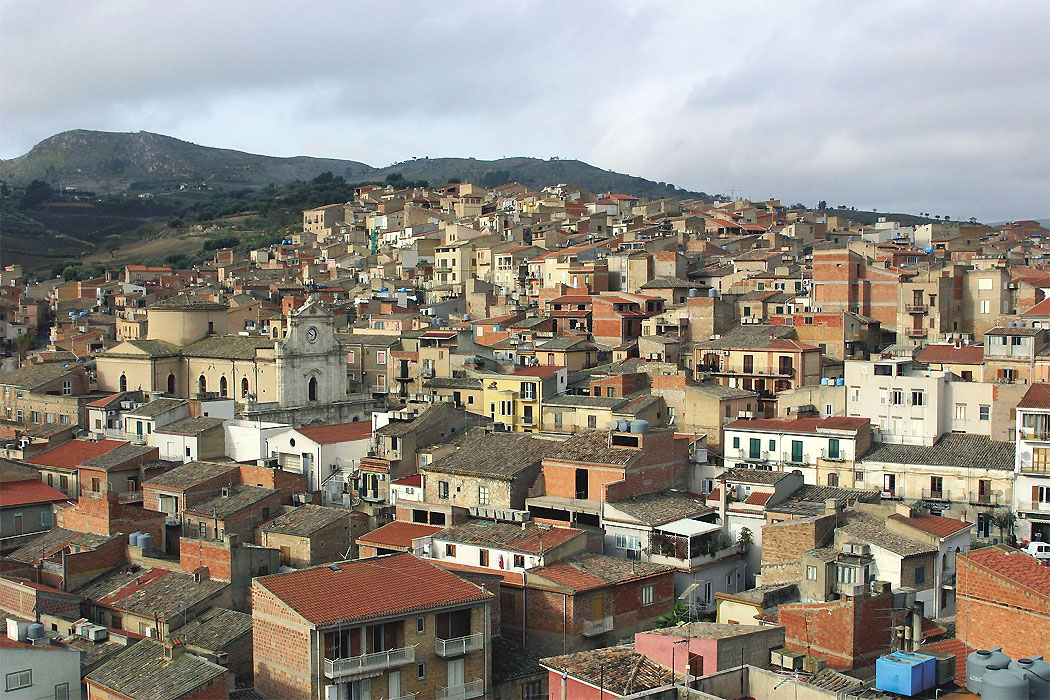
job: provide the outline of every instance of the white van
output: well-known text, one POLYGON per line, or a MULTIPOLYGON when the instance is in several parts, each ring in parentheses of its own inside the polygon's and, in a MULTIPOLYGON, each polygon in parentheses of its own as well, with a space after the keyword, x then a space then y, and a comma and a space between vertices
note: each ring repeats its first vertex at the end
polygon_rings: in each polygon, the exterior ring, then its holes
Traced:
POLYGON ((1050 543, 1042 542, 1030 542, 1024 551, 1042 561, 1050 561, 1050 543))

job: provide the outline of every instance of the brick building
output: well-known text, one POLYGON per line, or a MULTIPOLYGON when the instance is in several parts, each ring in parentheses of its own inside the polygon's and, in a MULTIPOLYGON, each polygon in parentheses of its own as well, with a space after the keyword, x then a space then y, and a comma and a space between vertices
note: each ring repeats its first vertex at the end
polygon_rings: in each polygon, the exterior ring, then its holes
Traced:
POLYGON ((959 554, 956 561, 956 614, 957 636, 970 647, 981 649, 1000 647, 1012 658, 1029 657, 1035 654, 1045 654, 1050 636, 1050 570, 1033 557, 1003 544, 959 554))
MULTIPOLYGON (((605 646, 652 627, 654 618, 669 611, 675 604, 674 567, 595 554, 591 554, 525 571, 526 588, 519 615, 523 615, 526 628, 523 635, 523 645, 540 653, 563 653, 605 646)), ((515 611, 501 609, 501 615, 511 616, 515 611)))
POLYGON ((320 698, 368 695, 398 698, 410 693, 430 697, 478 698, 487 694, 491 665, 490 606, 495 595, 411 554, 399 554, 256 578, 253 584, 253 639, 256 689, 272 697, 320 698))
POLYGON ((217 539, 221 539, 228 534, 235 534, 245 541, 253 541, 255 537, 255 527, 279 512, 281 503, 281 493, 275 489, 244 485, 222 486, 219 494, 183 510, 182 532, 184 536, 217 539))
POLYGON ((88 700, 224 700, 229 697, 226 668, 185 651, 185 646, 176 640, 162 642, 147 638, 138 642, 94 670, 86 678, 88 700))
POLYGON ((258 527, 256 540, 261 546, 280 549, 280 565, 301 568, 344 559, 353 542, 354 533, 352 523, 357 524, 357 529, 364 530, 364 523, 345 510, 309 504, 305 504, 289 510, 258 527))
POLYGON ((898 302, 900 285, 909 278, 910 274, 892 267, 869 264, 865 257, 851 250, 843 249, 819 249, 813 251, 813 266, 811 306, 815 312, 831 313, 839 311, 850 312, 879 321, 883 328, 896 329, 898 320, 898 302))

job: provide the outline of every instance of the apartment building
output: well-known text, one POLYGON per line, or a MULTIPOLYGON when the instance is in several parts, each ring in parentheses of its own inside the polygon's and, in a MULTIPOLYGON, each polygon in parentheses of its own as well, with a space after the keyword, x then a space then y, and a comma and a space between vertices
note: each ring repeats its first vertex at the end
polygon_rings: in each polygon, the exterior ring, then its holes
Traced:
POLYGON ((495 595, 431 563, 406 553, 329 565, 256 578, 252 584, 253 644, 256 688, 270 697, 314 698, 318 700, 348 700, 361 697, 467 699, 484 697, 490 687, 491 657, 491 606, 495 595))
POLYGON ((1029 386, 1024 396, 1017 406, 1016 419, 1016 454, 1013 467, 1014 481, 1012 508, 1018 518, 1014 526, 1016 535, 1019 540, 1050 542, 1050 384, 1037 383, 1029 386))
POLYGON ((916 362, 908 351, 904 356, 883 356, 878 359, 845 363, 846 416, 869 418, 874 430, 874 438, 877 442, 922 445, 933 445, 944 433, 955 432, 986 436, 1000 441, 1010 439, 1012 431, 1010 414, 1024 389, 1003 384, 965 381, 948 370, 932 370, 916 362))
POLYGON ((740 468, 761 468, 782 471, 800 470, 807 484, 853 487, 855 463, 871 446, 871 432, 868 418, 835 417, 822 418, 762 419, 739 419, 726 424, 724 456, 727 464, 731 463, 740 468))
POLYGON ((1040 366, 1041 355, 1050 341, 1050 334, 1046 328, 1023 327, 1019 324, 995 327, 986 331, 984 356, 985 374, 989 381, 1006 384, 1016 383, 1027 384, 1046 379, 1046 365, 1040 366))
POLYGON ((482 405, 488 417, 497 425, 502 425, 504 430, 516 432, 537 432, 541 423, 543 399, 563 392, 567 386, 567 373, 565 367, 547 366, 536 366, 519 369, 508 375, 486 374, 481 376, 483 387, 482 405))

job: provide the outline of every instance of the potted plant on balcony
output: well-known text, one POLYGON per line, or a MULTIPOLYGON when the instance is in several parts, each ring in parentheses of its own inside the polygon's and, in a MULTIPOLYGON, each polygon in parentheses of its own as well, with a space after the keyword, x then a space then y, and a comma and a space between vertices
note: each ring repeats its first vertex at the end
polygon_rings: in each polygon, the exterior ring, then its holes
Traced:
POLYGON ((747 552, 751 545, 754 543, 752 531, 748 527, 743 527, 740 532, 737 541, 737 545, 741 552, 747 552))

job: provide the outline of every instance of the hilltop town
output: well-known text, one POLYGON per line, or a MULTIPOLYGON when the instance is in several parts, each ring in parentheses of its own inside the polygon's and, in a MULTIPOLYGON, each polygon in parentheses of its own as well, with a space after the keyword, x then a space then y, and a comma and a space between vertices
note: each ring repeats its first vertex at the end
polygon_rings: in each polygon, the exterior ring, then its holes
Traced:
MULTIPOLYGON (((6 690, 11 696, 148 700, 720 698, 836 700, 845 694, 950 696, 981 691, 977 651, 999 648, 1010 660, 1050 653, 1050 273, 1044 266, 1050 232, 1034 220, 991 225, 943 219, 855 221, 846 208, 791 208, 778 201, 655 199, 564 184, 535 189, 514 182, 493 187, 463 182, 402 188, 397 182, 356 187, 352 200, 303 210, 301 225, 271 245, 219 247, 193 267, 127 263, 96 277, 43 279, 14 264, 0 270, 0 598, 6 690), (925 687, 886 687, 890 667, 930 659, 925 687)), ((1004 678, 988 660, 987 688, 1004 678)))

